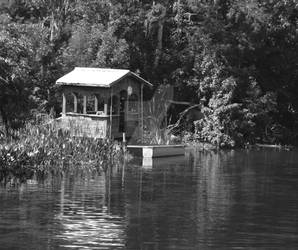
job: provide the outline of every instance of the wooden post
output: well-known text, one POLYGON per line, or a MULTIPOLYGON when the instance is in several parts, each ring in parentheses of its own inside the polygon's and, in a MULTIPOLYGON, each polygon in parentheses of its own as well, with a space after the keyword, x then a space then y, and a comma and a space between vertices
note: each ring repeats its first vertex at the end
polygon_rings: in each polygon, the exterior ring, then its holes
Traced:
POLYGON ((107 115, 108 115, 108 104, 106 103, 104 103, 104 114, 107 115))
POLYGON ((93 95, 95 96, 94 102, 94 106, 95 114, 98 110, 98 98, 99 100, 98 95, 93 95))
POLYGON ((110 138, 112 138, 112 116, 113 106, 112 108, 113 104, 113 91, 111 87, 111 91, 110 104, 110 138))
POLYGON ((87 114, 87 97, 85 94, 83 97, 83 114, 87 114))
POLYGON ((64 92, 62 95, 63 99, 62 104, 62 116, 65 116, 66 114, 66 97, 64 92))
POLYGON ((74 101, 74 112, 77 113, 77 107, 78 101, 77 94, 75 93, 73 93, 74 101))
POLYGON ((144 123, 143 125, 144 121, 144 116, 143 111, 144 113, 143 100, 143 86, 144 86, 142 83, 141 88, 141 111, 140 109, 141 115, 141 142, 143 142, 143 138, 144 130, 143 132, 144 128, 144 123))

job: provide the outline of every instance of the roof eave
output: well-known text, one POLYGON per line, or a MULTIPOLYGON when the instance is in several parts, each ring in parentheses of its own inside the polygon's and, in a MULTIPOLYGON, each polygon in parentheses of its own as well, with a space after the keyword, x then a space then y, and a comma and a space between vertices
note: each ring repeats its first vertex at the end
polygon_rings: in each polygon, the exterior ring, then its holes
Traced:
POLYGON ((152 88, 153 86, 152 84, 136 74, 130 71, 128 72, 120 78, 109 84, 112 86, 113 86, 117 83, 123 79, 128 76, 131 76, 140 81, 149 87, 152 88))
POLYGON ((60 82, 56 81, 56 85, 61 86, 69 86, 84 87, 91 87, 106 88, 110 88, 111 86, 111 85, 110 83, 107 87, 107 85, 91 84, 75 83, 70 83, 60 82))
MULTIPOLYGON (((92 84, 76 83, 63 82, 63 78, 66 76, 64 76, 60 78, 56 81, 56 85, 63 86, 72 86, 91 87, 95 87, 110 88, 126 77, 129 76, 131 76, 151 88, 154 86, 152 84, 136 74, 130 71, 128 71, 128 72, 119 78, 112 82, 107 85, 92 84)), ((72 72, 68 73, 69 74, 72 72)))
POLYGON ((146 85, 151 88, 154 86, 149 82, 136 74, 130 71, 129 74, 137 79, 141 81, 146 85))

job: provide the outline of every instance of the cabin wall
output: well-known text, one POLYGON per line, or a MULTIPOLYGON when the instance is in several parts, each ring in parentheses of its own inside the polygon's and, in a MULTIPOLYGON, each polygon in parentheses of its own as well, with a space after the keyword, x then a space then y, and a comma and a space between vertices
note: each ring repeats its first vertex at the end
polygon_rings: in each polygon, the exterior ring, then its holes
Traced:
POLYGON ((95 137, 101 138, 111 136, 115 138, 122 138, 122 134, 125 133, 128 138, 139 133, 139 129, 141 113, 141 83, 131 77, 126 77, 113 85, 112 88, 72 86, 64 86, 62 90, 66 104, 61 125, 66 128, 69 128, 73 135, 95 137), (104 110, 100 109, 98 110, 105 111, 99 114, 96 111, 96 98, 98 102, 104 102, 104 110), (89 112, 88 107, 93 105, 95 111, 89 112), (113 104, 111 109, 111 103, 113 104))
POLYGON ((107 123, 108 117, 84 116, 80 115, 74 116, 76 115, 69 115, 61 118, 59 123, 60 127, 70 132, 71 136, 83 137, 102 138, 106 138, 108 129, 107 128, 107 123))

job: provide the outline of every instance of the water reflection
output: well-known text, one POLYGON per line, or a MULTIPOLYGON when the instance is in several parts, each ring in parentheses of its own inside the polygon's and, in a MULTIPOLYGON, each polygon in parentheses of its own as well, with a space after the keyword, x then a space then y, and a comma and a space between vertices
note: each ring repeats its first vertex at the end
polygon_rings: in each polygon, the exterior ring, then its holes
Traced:
POLYGON ((187 156, 188 155, 179 155, 181 156, 163 157, 154 158, 148 157, 146 157, 138 159, 135 160, 139 161, 138 165, 140 165, 144 168, 150 169, 151 168, 155 168, 168 166, 172 166, 183 165, 187 164, 189 159, 187 156))
POLYGON ((219 154, 212 153, 198 156, 190 160, 185 165, 163 164, 155 164, 151 170, 137 168, 135 175, 139 175, 137 183, 127 183, 129 190, 138 190, 139 193, 127 198, 138 197, 138 200, 129 200, 133 205, 128 212, 130 219, 129 224, 132 226, 128 232, 128 249, 161 249, 195 249, 208 243, 208 233, 216 230, 222 227, 222 223, 229 214, 231 194, 231 188, 221 176, 221 159, 219 154), (193 164, 195 160, 195 167, 193 164))
POLYGON ((298 207, 298 199, 293 192, 284 192, 288 189, 295 190, 298 186, 297 166, 295 162, 298 153, 292 152, 267 152, 229 151, 227 152, 213 152, 190 154, 187 164, 180 166, 169 164, 153 164, 152 169, 135 169, 134 177, 140 181, 127 184, 128 190, 138 190, 139 194, 130 195, 126 199, 133 205, 128 212, 130 216, 128 236, 128 249, 204 249, 213 248, 218 249, 247 248, 280 248, 298 246, 297 216, 293 216, 298 207), (286 175, 285 182, 279 183, 290 168, 291 175, 286 175), (283 168, 285 164, 289 169, 283 168), (138 201, 134 197, 138 197, 138 201))
POLYGON ((295 191, 298 187, 298 152, 255 151, 199 152, 189 148, 185 157, 164 158, 143 163, 143 160, 108 169, 107 173, 102 175, 83 173, 51 178, 42 183, 31 181, 18 188, 0 188, 0 246, 4 249, 121 249, 137 250, 158 249, 162 250, 175 249, 296 249, 298 245, 298 197, 295 191))
POLYGON ((107 178, 111 177, 107 174, 90 179, 86 179, 82 181, 76 180, 75 183, 71 182, 67 183, 67 179, 64 177, 61 183, 61 192, 60 211, 55 216, 55 220, 62 225, 62 230, 55 237, 64 242, 60 244, 61 247, 80 248, 80 249, 94 247, 104 249, 104 247, 123 248, 125 244, 124 230, 125 224, 122 217, 116 214, 113 214, 109 208, 109 204, 110 194, 106 184, 110 182, 107 178))

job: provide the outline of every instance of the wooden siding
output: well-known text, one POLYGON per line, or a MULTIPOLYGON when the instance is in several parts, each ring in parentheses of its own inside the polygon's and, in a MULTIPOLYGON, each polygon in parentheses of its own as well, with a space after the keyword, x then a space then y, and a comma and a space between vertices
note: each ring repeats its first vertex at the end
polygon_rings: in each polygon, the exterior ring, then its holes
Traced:
POLYGON ((96 116, 88 115, 68 114, 68 115, 61 118, 60 119, 60 124, 63 129, 66 129, 70 131, 71 136, 86 137, 101 138, 105 138, 107 135, 107 123, 108 117, 96 116))

